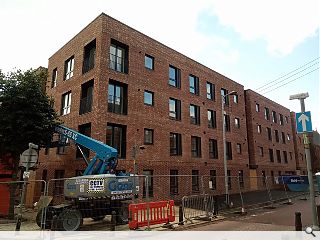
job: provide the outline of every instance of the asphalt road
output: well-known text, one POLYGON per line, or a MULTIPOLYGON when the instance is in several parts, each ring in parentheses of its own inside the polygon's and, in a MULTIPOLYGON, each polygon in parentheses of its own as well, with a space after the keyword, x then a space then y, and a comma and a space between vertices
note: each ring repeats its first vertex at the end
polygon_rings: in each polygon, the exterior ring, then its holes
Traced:
MULTIPOLYGON (((295 230, 295 212, 301 212, 302 225, 304 229, 305 228, 312 225, 312 216, 311 205, 310 200, 301 200, 299 198, 292 200, 293 204, 291 205, 284 204, 274 205, 277 207, 274 209, 260 209, 253 211, 248 212, 247 215, 242 216, 240 215, 229 218, 225 221, 214 222, 211 224, 203 226, 198 226, 190 230, 197 231, 262 231, 282 231, 295 230)), ((319 195, 316 199, 316 204, 320 206, 320 198, 319 195)))

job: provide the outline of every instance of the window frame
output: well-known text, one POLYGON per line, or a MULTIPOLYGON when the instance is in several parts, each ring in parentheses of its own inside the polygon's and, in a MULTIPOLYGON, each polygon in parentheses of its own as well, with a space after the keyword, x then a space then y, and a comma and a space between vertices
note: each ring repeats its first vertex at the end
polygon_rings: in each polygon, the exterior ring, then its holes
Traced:
POLYGON ((145 59, 144 57, 145 61, 145 65, 144 63, 146 69, 150 70, 154 70, 154 57, 150 55, 146 54, 145 55, 145 59), (151 60, 151 68, 149 65, 150 62, 147 60, 151 60))
POLYGON ((63 94, 62 93, 61 109, 61 116, 64 116, 70 114, 71 110, 72 100, 72 93, 73 92, 69 91, 67 92, 63 94))
POLYGON ((168 82, 170 86, 175 87, 180 89, 181 85, 180 69, 172 65, 169 65, 169 82, 168 82), (174 72, 174 76, 175 74, 174 78, 171 78, 171 74, 173 70, 174 72))
POLYGON ((208 126, 208 128, 213 128, 214 130, 217 126, 216 121, 216 111, 209 109, 207 109, 208 126))
POLYGON ((209 159, 218 159, 218 143, 216 139, 209 139, 209 159))
POLYGON ((64 80, 68 80, 72 78, 74 74, 74 61, 75 63, 74 55, 72 56, 65 61, 64 70, 64 80))
POLYGON ((181 156, 182 154, 182 135, 180 133, 170 132, 169 139, 169 152, 170 156, 181 156))
POLYGON ((146 128, 144 128, 144 144, 149 145, 153 145, 154 143, 154 129, 146 128), (150 138, 151 136, 151 140, 150 138))
POLYGON ((195 136, 191 136, 191 157, 194 158, 201 158, 201 137, 195 136))
POLYGON ((190 123, 196 125, 200 125, 200 106, 194 105, 195 104, 190 104, 189 107, 189 113, 190 119, 190 123), (194 109, 194 118, 192 115, 192 109, 194 109))
POLYGON ((148 106, 154 106, 154 92, 148 90, 144 90, 144 104, 148 106), (151 104, 148 102, 146 102, 146 94, 150 94, 151 98, 151 104))
POLYGON ((180 121, 181 119, 181 101, 177 99, 173 98, 169 98, 169 118, 175 120, 180 121), (174 106, 174 111, 172 111, 171 106, 174 106), (171 103, 172 102, 175 104, 171 105, 171 103), (174 116, 171 115, 174 114, 174 116))
POLYGON ((199 78, 197 76, 190 74, 189 75, 189 91, 190 93, 195 95, 199 95, 199 78))
POLYGON ((215 85, 212 83, 207 81, 206 84, 206 96, 208 100, 215 101, 215 85))

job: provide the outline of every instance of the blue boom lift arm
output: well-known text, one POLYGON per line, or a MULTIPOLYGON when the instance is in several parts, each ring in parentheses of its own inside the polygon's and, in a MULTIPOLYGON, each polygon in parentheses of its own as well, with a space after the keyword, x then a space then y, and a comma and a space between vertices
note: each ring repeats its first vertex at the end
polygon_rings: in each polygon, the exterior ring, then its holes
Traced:
POLYGON ((116 149, 109 146, 105 144, 90 137, 84 135, 78 132, 68 128, 62 125, 60 125, 55 128, 56 132, 60 134, 60 135, 73 141, 78 145, 85 147, 96 153, 95 155, 88 164, 88 165, 83 174, 84 175, 90 175, 101 174, 114 173, 117 165, 118 157, 118 153, 116 149))

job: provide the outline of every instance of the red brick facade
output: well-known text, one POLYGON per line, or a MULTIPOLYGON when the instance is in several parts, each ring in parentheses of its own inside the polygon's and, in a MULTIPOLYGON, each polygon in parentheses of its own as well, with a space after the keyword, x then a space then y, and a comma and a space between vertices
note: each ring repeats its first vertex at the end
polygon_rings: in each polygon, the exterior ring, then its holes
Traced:
MULTIPOLYGON (((249 167, 258 171, 257 175, 261 176, 263 170, 268 176, 273 170, 276 177, 280 170, 282 174, 289 173, 294 173, 296 169, 294 145, 292 138, 290 111, 282 106, 250 90, 245 91, 243 86, 164 45, 102 13, 78 34, 59 50, 49 59, 47 93, 55 99, 55 109, 60 113, 62 108, 62 94, 72 91, 70 113, 60 116, 65 125, 77 131, 82 124, 91 124, 91 137, 106 143, 107 125, 114 124, 125 126, 124 151, 125 158, 119 160, 118 169, 133 172, 133 146, 145 146, 145 150, 140 150, 136 156, 138 174, 142 174, 144 170, 153 170, 153 175, 169 175, 171 170, 178 170, 178 175, 191 175, 193 170, 198 170, 200 176, 209 175, 210 170, 216 170, 216 176, 223 176, 222 108, 221 88, 238 93, 236 102, 233 97, 229 95, 229 106, 225 106, 225 113, 230 116, 230 131, 226 131, 226 141, 231 142, 232 152, 232 160, 228 160, 228 168, 231 172, 231 176, 237 176, 241 169, 245 178, 249 176, 249 167), (108 88, 110 81, 125 86, 127 114, 118 114, 108 111, 108 88), (111 44, 117 44, 126 50, 127 65, 124 61, 124 72, 114 70, 110 68, 110 48, 111 44), (93 80, 93 101, 91 111, 84 114, 79 114, 83 83, 93 80), (83 74, 84 57, 87 45, 95 40, 94 68, 83 74), (177 156, 170 155, 170 133, 181 133, 182 154, 177 156), (271 111, 275 110, 279 119, 279 113, 288 118, 288 123, 284 122, 283 126, 264 119, 263 110, 267 106, 271 111), (181 120, 174 120, 169 117, 169 98, 181 100, 181 120), (286 143, 268 141, 265 127, 270 127, 273 131, 278 129, 281 140, 281 131, 285 133, 286 143), (286 150, 288 163, 277 163, 276 152, 274 163, 270 163, 268 152, 269 148, 281 151, 281 158, 286 150), (180 87, 174 87, 169 84, 169 65, 179 69, 180 87), (201 157, 192 157, 191 150, 191 136, 201 137, 201 157), (190 104, 198 106, 200 110, 200 124, 190 124, 190 104), (209 158, 209 139, 217 139, 218 155, 217 159, 209 158), (74 60, 73 76, 65 81, 66 61, 73 56, 74 60), (189 79, 190 74, 197 77, 199 93, 195 94, 190 93, 189 79), (212 110, 216 112, 216 128, 208 128, 207 110, 212 110), (144 144, 144 129, 153 129, 153 144, 144 144), (152 106, 144 104, 144 94, 146 90, 153 93, 154 101, 152 106), (210 101, 207 97, 207 82, 214 84, 214 99, 210 101), (145 55, 152 57, 154 61, 153 70, 145 67, 145 55), (264 157, 257 156, 257 146, 262 146, 264 150, 264 157), (55 69, 57 73, 56 86, 52 87, 53 74, 55 69), (262 124, 262 133, 257 135, 256 124, 262 124), (255 112, 255 103, 260 103, 260 113, 255 112), (240 121, 240 127, 236 127, 235 118, 240 121), (291 135, 291 139, 287 141, 287 134, 291 135), (240 148, 241 152, 236 151, 240 148)), ((64 178, 75 176, 77 170, 84 169, 85 165, 82 160, 76 158, 76 147, 72 144, 66 150, 65 154, 57 154, 57 149, 50 149, 49 153, 41 152, 40 163, 36 178, 41 180, 43 170, 47 169, 47 179, 55 178, 55 170, 65 170, 64 178)), ((185 184, 180 181, 180 185, 185 184)))

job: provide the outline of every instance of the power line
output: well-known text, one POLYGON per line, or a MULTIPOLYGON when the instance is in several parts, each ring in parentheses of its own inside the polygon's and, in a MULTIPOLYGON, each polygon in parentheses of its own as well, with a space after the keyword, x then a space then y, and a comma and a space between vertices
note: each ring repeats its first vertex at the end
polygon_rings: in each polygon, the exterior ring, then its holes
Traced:
MULTIPOLYGON (((262 92, 274 86, 279 84, 279 83, 283 82, 288 79, 302 72, 303 72, 308 69, 316 65, 318 65, 319 62, 316 62, 316 63, 296 73, 284 79, 269 86, 267 86, 257 92, 262 92)), ((273 82, 268 83, 270 84, 273 82)))
POLYGON ((298 68, 297 68, 290 72, 270 82, 254 90, 257 91, 262 88, 264 88, 264 87, 269 85, 274 82, 284 77, 285 77, 290 74, 302 68, 307 65, 308 65, 313 62, 319 59, 320 57, 316 58, 309 62, 303 65, 298 68))
POLYGON ((288 82, 277 87, 266 92, 260 94, 265 94, 273 91, 292 82, 305 76, 319 69, 319 67, 301 76, 299 76, 299 77, 292 80, 288 82))

